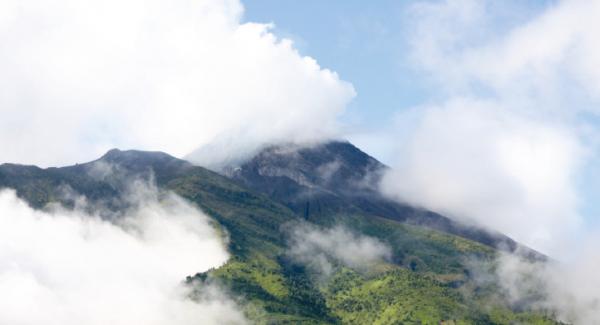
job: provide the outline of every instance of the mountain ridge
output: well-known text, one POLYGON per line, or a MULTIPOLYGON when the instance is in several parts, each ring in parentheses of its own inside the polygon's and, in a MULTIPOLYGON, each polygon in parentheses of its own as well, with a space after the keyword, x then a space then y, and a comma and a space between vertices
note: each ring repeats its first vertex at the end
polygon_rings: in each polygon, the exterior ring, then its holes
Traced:
MULTIPOLYGON (((275 145, 267 147, 240 165, 223 167, 221 171, 210 171, 221 174, 242 186, 263 194, 286 206, 306 219, 317 218, 322 214, 361 213, 426 227, 470 239, 500 250, 519 253, 537 260, 546 260, 544 255, 529 248, 498 232, 459 223, 434 212, 400 203, 385 197, 378 191, 378 183, 384 172, 390 168, 346 141, 332 141, 310 146, 290 145, 275 145)), ((81 173, 87 173, 100 163, 118 165, 129 173, 155 177, 158 183, 163 183, 169 179, 196 167, 203 168, 160 151, 124 150, 113 148, 96 160, 69 166, 41 168, 36 166, 5 163, 0 165, 0 186, 16 187, 18 196, 28 192, 9 182, 11 177, 47 178, 57 188, 61 177, 76 181, 81 173)), ((116 196, 119 189, 109 188, 92 178, 90 186, 98 186, 103 189, 103 195, 112 191, 116 196)), ((42 207, 49 199, 34 199, 31 194, 23 196, 35 207, 42 207)), ((75 185, 74 191, 87 191, 75 185)))
MULTIPOLYGON (((339 172, 341 167, 322 169, 320 175, 310 175, 314 167, 329 163, 330 159, 315 151, 308 157, 320 163, 304 165, 308 174, 298 178, 299 183, 288 177, 282 177, 282 171, 268 170, 266 174, 281 178, 281 182, 299 186, 325 187, 314 193, 338 196, 334 201, 320 201, 321 211, 309 208, 308 215, 303 209, 306 205, 293 205, 295 191, 277 193, 254 190, 237 180, 160 152, 127 151, 111 150, 100 158, 91 162, 64 167, 43 169, 31 166, 0 165, 0 188, 12 188, 33 207, 41 209, 51 203, 71 204, 63 195, 61 188, 66 186, 94 202, 112 202, 123 193, 122 187, 132 180, 141 178, 155 182, 159 189, 173 192, 196 205, 214 220, 218 229, 227 233, 230 260, 221 267, 188 277, 188 284, 200 293, 205 282, 217 282, 239 298, 249 319, 260 324, 302 323, 306 324, 415 323, 436 324, 450 320, 460 320, 460 324, 509 324, 514 322, 544 324, 556 324, 548 314, 529 311, 527 306, 513 307, 494 283, 479 283, 472 269, 475 262, 480 270, 493 269, 498 250, 473 240, 424 226, 383 217, 362 205, 341 209, 351 197, 356 201, 356 195, 365 191, 372 194, 373 189, 361 183, 361 192, 349 188, 341 194, 334 189, 352 179, 352 175, 365 175, 362 171, 339 172), (307 223, 315 229, 327 230, 340 225, 352 233, 375 238, 390 248, 390 259, 380 262, 368 271, 353 268, 336 259, 331 259, 332 274, 325 280, 288 254, 291 246, 289 229, 307 223)), ((285 156, 269 156, 285 166, 289 163, 285 156)), ((271 180, 259 174, 262 184, 268 184, 271 180)), ((292 165, 301 167, 305 162, 297 159, 292 165)), ((355 160, 362 163, 372 161, 363 157, 355 160)), ((114 204, 111 208, 122 209, 122 205, 114 204)))
POLYGON ((298 213, 303 214, 306 219, 315 218, 320 214, 360 213, 374 215, 394 220, 427 227, 474 240, 497 249, 513 252, 517 251, 531 258, 545 260, 544 255, 520 244, 507 236, 495 231, 460 223, 437 213, 397 202, 382 195, 379 189, 379 182, 389 167, 375 159, 347 141, 333 141, 309 146, 269 146, 246 162, 238 166, 227 166, 223 168, 223 174, 245 186, 274 198, 298 213))

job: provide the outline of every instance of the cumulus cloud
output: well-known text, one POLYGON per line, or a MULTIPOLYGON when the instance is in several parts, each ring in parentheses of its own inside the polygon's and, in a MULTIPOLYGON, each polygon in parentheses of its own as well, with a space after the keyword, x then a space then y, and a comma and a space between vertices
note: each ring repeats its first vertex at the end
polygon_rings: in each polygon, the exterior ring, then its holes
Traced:
POLYGON ((132 196, 133 206, 116 219, 110 221, 78 210, 53 209, 46 211, 33 210, 10 190, 0 191, 0 303, 4 307, 0 311, 0 323, 5 324, 242 324, 246 321, 236 303, 216 286, 206 289, 211 294, 195 300, 189 299, 190 289, 182 284, 186 276, 223 264, 229 258, 222 241, 203 213, 173 194, 158 195, 155 189, 148 188, 144 195, 132 196))
POLYGON ((574 237, 582 223, 579 185, 586 165, 597 160, 597 129, 583 114, 597 114, 598 84, 600 69, 595 64, 600 48, 594 38, 600 6, 598 1, 565 1, 549 6, 539 14, 511 20, 500 14, 526 11, 522 3, 461 0, 418 3, 410 9, 411 51, 409 56, 417 70, 429 76, 428 81, 440 90, 437 101, 397 114, 397 154, 394 164, 395 170, 389 173, 383 183, 384 192, 398 199, 497 229, 534 248, 561 257, 569 253, 561 248, 561 243, 574 237))
POLYGON ((203 145, 214 143, 212 147, 190 157, 199 163, 214 164, 224 159, 234 160, 270 142, 313 142, 337 133, 337 117, 354 94, 353 86, 340 80, 336 73, 321 68, 314 59, 300 55, 288 39, 279 39, 270 32, 271 25, 242 22, 243 6, 236 0, 166 0, 88 1, 60 0, 51 2, 9 0, 0 2, 0 104, 2 116, 0 123, 0 161, 56 165, 92 159, 111 147, 162 150, 180 157, 187 155, 203 145))
POLYGON ((341 264, 359 270, 365 270, 370 266, 391 259, 391 250, 389 246, 375 238, 355 233, 347 228, 339 225, 328 229, 321 229, 308 224, 302 224, 293 228, 291 234, 290 247, 288 253, 291 258, 295 261, 306 265, 323 276, 328 276, 335 270, 335 266, 341 264))

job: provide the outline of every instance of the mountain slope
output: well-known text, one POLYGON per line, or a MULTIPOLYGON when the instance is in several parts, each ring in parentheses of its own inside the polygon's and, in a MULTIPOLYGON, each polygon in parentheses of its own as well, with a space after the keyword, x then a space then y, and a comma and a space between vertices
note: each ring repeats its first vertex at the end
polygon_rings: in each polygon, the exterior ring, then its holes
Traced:
POLYGON ((251 189, 263 193, 285 205, 308 220, 317 222, 320 218, 334 215, 357 214, 382 217, 415 225, 423 226, 467 238, 495 248, 515 252, 519 247, 521 252, 533 258, 544 259, 542 255, 525 247, 521 247, 513 240, 499 233, 460 224, 436 213, 398 203, 381 195, 378 189, 379 181, 388 167, 360 150, 348 142, 333 141, 309 147, 302 147, 293 145, 268 147, 247 162, 239 166, 226 166, 223 170, 223 174, 251 189))
POLYGON ((104 208, 115 210, 123 209, 127 203, 119 200, 120 196, 127 191, 130 183, 138 179, 154 181, 159 188, 171 190, 195 203, 225 226, 231 232, 240 235, 232 236, 231 249, 248 250, 249 245, 243 241, 247 238, 257 239, 255 245, 259 246, 269 242, 281 242, 277 235, 278 228, 272 225, 283 223, 295 216, 292 211, 260 194, 251 192, 220 175, 201 167, 194 166, 187 162, 160 152, 124 151, 113 149, 99 159, 91 162, 67 167, 42 169, 34 166, 26 166, 11 164, 0 165, 0 188, 5 187, 15 189, 18 196, 26 200, 32 207, 41 208, 53 202, 58 202, 67 206, 73 206, 74 194, 84 195, 92 207, 100 205, 104 208))
MULTIPOLYGON (((232 256, 229 262, 219 268, 187 278, 188 282, 201 292, 205 281, 218 282, 240 298, 249 318, 259 323, 334 323, 353 324, 376 323, 414 323, 435 324, 453 319, 462 324, 507 324, 517 321, 528 323, 554 324, 542 313, 515 311, 495 285, 478 283, 472 275, 472 264, 477 263, 493 268, 496 249, 469 239, 415 224, 406 223, 364 208, 361 203, 345 209, 353 193, 336 193, 338 186, 352 188, 348 180, 360 178, 365 174, 348 163, 346 172, 332 172, 332 179, 338 173, 345 173, 330 185, 322 183, 323 175, 311 175, 311 165, 295 167, 306 179, 302 186, 311 186, 344 202, 331 207, 322 205, 321 213, 305 212, 286 202, 278 192, 257 191, 226 177, 162 153, 112 150, 98 160, 69 167, 41 169, 34 166, 0 165, 0 187, 14 188, 18 195, 38 209, 55 202, 73 206, 73 195, 85 195, 90 202, 116 210, 122 209, 126 203, 118 200, 131 182, 140 179, 154 180, 160 189, 172 191, 196 204, 212 217, 229 236, 228 246, 232 256), (308 222, 319 230, 342 225, 354 233, 374 237, 391 248, 390 258, 364 269, 347 265, 341 260, 331 257, 332 272, 324 278, 308 266, 290 257, 290 230, 308 222)), ((317 154, 310 159, 320 160, 316 166, 331 159, 317 154)), ((368 194, 374 191, 367 186, 362 189, 368 194)), ((367 158, 357 165, 371 164, 367 158)), ((327 199, 320 204, 330 204, 327 199)))

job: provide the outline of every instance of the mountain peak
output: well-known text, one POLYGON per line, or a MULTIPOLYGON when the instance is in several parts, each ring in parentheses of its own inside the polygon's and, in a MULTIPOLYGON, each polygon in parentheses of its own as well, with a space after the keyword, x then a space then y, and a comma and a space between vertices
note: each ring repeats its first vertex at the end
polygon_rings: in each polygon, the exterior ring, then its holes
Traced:
POLYGON ((248 161, 240 166, 229 166, 224 169, 224 173, 230 177, 240 180, 249 185, 260 178, 265 178, 269 181, 276 179, 282 180, 286 178, 301 186, 309 188, 314 191, 320 191, 327 192, 332 191, 366 189, 375 187, 375 181, 385 166, 347 141, 334 141, 310 146, 284 145, 271 146, 264 149, 248 161))
POLYGON ((113 156, 119 155, 122 151, 120 149, 116 148, 113 148, 109 150, 102 156, 101 155, 101 159, 103 158, 107 158, 113 156))
MULTIPOLYGON (((282 203, 309 220, 316 220, 325 216, 340 216, 358 214, 380 217, 422 226, 464 237, 490 246, 515 252, 518 247, 516 242, 501 234, 461 224, 436 213, 396 202, 383 196, 379 191, 379 181, 388 167, 362 151, 347 141, 333 141, 311 146, 286 146, 282 145, 267 147, 241 166, 231 166, 225 169, 225 174, 248 188, 261 192, 282 203)), ((542 258, 539 253, 524 249, 528 255, 542 258)))
POLYGON ((178 172, 192 167, 192 164, 184 160, 172 156, 166 153, 158 151, 123 150, 117 149, 110 149, 107 153, 97 160, 91 163, 102 162, 117 165, 131 173, 147 172, 151 170, 157 178, 161 178, 161 175, 166 174, 170 175, 174 172, 178 172))
POLYGON ((166 153, 158 151, 151 151, 129 150, 122 150, 114 148, 105 153, 103 156, 98 159, 102 161, 117 162, 122 162, 134 160, 154 160, 169 161, 180 160, 166 153))

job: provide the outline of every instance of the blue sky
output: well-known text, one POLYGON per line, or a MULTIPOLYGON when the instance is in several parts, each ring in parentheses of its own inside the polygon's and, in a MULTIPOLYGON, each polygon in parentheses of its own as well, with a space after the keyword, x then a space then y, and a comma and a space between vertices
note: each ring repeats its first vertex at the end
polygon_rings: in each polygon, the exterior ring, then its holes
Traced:
POLYGON ((419 83, 414 83, 415 75, 403 65, 402 59, 404 44, 401 18, 407 2, 391 1, 366 2, 360 1, 245 1, 245 17, 248 21, 271 22, 275 24, 274 32, 279 36, 291 38, 302 54, 312 56, 324 67, 336 71, 342 79, 351 81, 359 93, 351 105, 349 115, 358 114, 365 125, 378 124, 399 108, 414 105, 426 99, 427 96, 419 83))
MULTIPOLYGON (((404 109, 436 101, 445 95, 429 80, 429 73, 415 69, 407 55, 410 49, 411 18, 410 11, 411 5, 425 1, 395 1, 391 0, 375 1, 329 1, 309 0, 303 1, 247 0, 243 2, 245 9, 244 20, 252 22, 274 23, 273 32, 280 37, 292 39, 297 49, 303 54, 315 58, 321 66, 337 72, 343 80, 351 81, 357 92, 357 96, 350 104, 343 118, 349 129, 347 134, 359 145, 381 160, 391 164, 391 154, 384 145, 378 146, 370 141, 364 141, 362 136, 388 127, 395 113, 404 109)), ((504 33, 512 27, 536 16, 555 1, 539 0, 525 3, 517 1, 504 1, 494 16, 493 28, 495 33, 504 33)))

